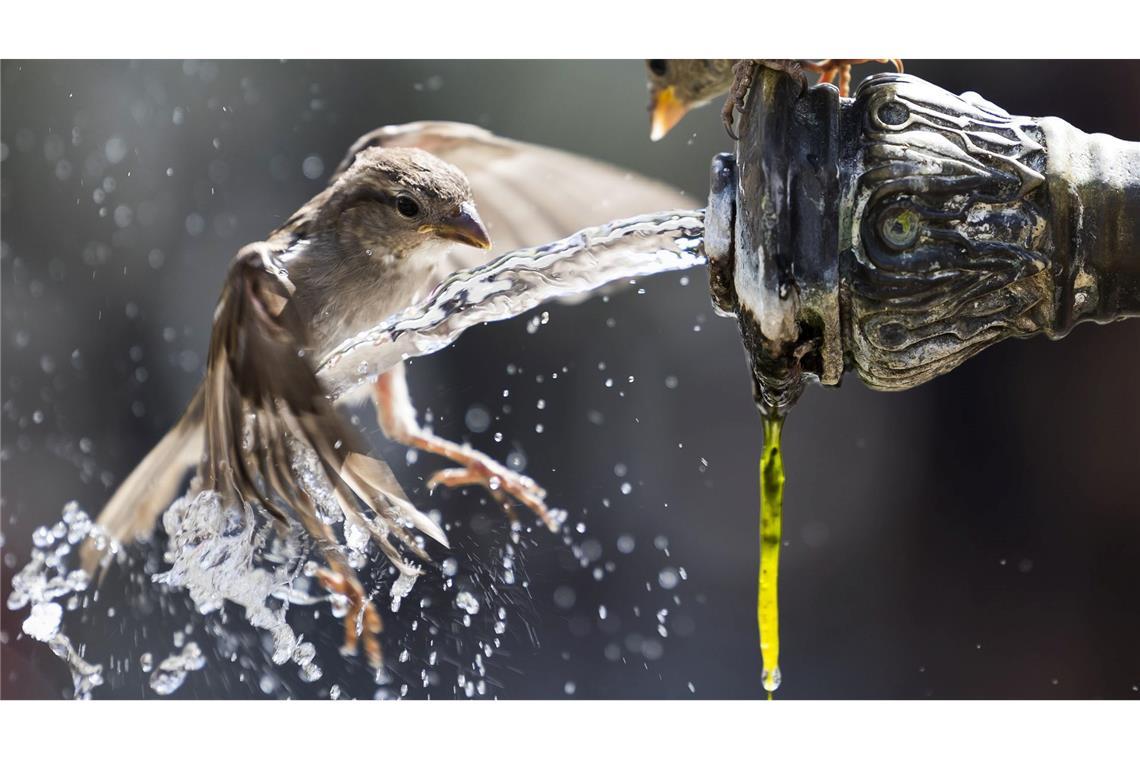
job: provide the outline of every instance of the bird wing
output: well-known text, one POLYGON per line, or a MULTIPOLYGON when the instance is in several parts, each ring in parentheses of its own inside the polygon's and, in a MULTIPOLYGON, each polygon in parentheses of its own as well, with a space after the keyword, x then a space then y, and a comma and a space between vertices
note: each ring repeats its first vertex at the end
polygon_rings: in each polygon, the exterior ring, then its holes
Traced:
POLYGON ((426 121, 378 128, 357 140, 337 169, 337 174, 347 169, 360 151, 370 147, 419 147, 456 166, 467 175, 478 210, 491 235, 494 247, 488 251, 459 246, 449 255, 454 269, 469 268, 508 251, 561 239, 581 229, 613 220, 645 213, 693 207, 692 200, 666 184, 599 161, 551 148, 500 137, 482 128, 464 123, 426 121))
POLYGON ((208 359, 204 404, 206 457, 200 469, 203 488, 214 489, 235 500, 260 504, 273 516, 284 521, 286 506, 318 541, 335 541, 317 510, 340 509, 348 522, 359 521, 400 571, 415 574, 390 539, 391 535, 420 558, 427 558, 407 529, 413 526, 446 546, 446 538, 437 525, 410 504, 386 464, 365 454, 356 432, 338 415, 304 354, 309 343, 307 326, 292 298, 294 287, 278 257, 282 247, 263 242, 245 246, 232 263, 215 314, 208 359), (368 507, 371 516, 360 510, 357 499, 368 507))

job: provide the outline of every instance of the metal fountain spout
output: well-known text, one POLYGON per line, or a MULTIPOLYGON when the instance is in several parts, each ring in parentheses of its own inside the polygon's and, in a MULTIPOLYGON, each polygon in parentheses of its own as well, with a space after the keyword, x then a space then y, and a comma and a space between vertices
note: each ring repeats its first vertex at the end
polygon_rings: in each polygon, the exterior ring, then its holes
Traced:
POLYGON ((1079 322, 1103 323, 1140 315, 1140 145, 1099 134, 1086 134, 1059 119, 1015 117, 972 92, 957 96, 913 76, 886 73, 866 79, 849 100, 828 84, 807 88, 783 72, 762 70, 747 99, 736 153, 714 157, 704 245, 709 261, 710 288, 717 310, 737 317, 753 377, 757 404, 763 414, 781 416, 810 381, 835 386, 851 370, 873 389, 902 391, 950 371, 979 351, 1005 338, 1038 335, 1061 339, 1079 322))

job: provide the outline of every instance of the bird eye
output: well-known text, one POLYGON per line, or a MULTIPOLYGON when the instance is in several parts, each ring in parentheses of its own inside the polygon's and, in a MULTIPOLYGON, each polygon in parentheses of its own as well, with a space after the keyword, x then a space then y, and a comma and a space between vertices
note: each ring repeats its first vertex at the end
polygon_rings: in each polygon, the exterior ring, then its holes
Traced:
POLYGON ((409 218, 417 216, 420 212, 420 206, 414 199, 406 195, 400 195, 396 201, 396 207, 398 212, 403 216, 409 218))
POLYGON ((656 76, 666 76, 668 69, 668 64, 666 60, 660 59, 647 60, 649 70, 656 76))

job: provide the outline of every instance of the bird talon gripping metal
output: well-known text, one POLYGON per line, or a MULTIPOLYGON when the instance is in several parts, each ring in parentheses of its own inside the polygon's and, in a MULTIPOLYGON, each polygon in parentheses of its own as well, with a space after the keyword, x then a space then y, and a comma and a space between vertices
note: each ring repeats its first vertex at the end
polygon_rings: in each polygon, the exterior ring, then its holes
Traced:
POLYGON ((1080 321, 1104 323, 1140 314, 1140 144, 1080 131, 1060 119, 1015 117, 971 92, 959 97, 913 76, 881 73, 862 82, 853 99, 841 98, 831 85, 802 90, 795 78, 762 68, 749 93, 735 154, 714 157, 705 242, 713 301, 720 311, 737 316, 754 381, 756 401, 765 415, 780 414, 798 398, 808 380, 834 386, 851 369, 872 389, 908 389, 949 371, 983 349, 1007 337, 1063 337, 1080 321))

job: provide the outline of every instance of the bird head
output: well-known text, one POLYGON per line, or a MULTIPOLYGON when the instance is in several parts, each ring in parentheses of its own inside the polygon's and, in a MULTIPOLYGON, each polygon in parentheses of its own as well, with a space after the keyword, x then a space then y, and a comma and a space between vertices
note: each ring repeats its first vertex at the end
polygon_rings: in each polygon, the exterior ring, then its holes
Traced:
POLYGON ((651 97, 649 108, 651 115, 651 139, 657 141, 666 135, 681 119, 691 109, 705 104, 715 97, 728 91, 732 82, 732 69, 734 61, 727 59, 651 59, 646 61, 648 73, 648 83, 651 97))
POLYGON ((490 237, 476 209, 467 178, 459 169, 423 150, 415 148, 374 148, 361 150, 350 165, 336 180, 330 190, 333 202, 325 205, 335 216, 336 235, 343 251, 363 251, 370 256, 376 251, 401 258, 428 252, 443 252, 457 244, 486 249, 491 247, 490 237))

